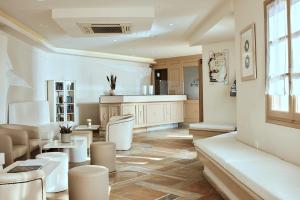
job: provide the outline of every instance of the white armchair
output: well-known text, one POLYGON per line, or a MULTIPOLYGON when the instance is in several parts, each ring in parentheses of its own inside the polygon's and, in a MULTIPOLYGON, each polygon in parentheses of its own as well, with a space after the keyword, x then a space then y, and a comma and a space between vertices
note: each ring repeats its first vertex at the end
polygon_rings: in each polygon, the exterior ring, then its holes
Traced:
POLYGON ((11 200, 20 200, 18 199, 27 200, 46 200, 46 194, 45 190, 44 177, 45 177, 44 172, 40 170, 36 170, 36 171, 25 172, 15 173, 0 173, 0 199, 11 200))
POLYGON ((51 123, 50 120, 49 103, 46 101, 35 101, 31 102, 25 102, 13 103, 9 104, 9 124, 16 124, 23 125, 32 126, 36 127, 39 133, 41 139, 53 139, 53 138, 59 131, 59 127, 57 123, 51 123))
POLYGON ((112 142, 116 144, 116 150, 128 150, 131 148, 132 142, 133 129, 134 123, 134 119, 133 115, 127 115, 123 116, 115 116, 111 118, 107 125, 106 132, 106 141, 112 142))

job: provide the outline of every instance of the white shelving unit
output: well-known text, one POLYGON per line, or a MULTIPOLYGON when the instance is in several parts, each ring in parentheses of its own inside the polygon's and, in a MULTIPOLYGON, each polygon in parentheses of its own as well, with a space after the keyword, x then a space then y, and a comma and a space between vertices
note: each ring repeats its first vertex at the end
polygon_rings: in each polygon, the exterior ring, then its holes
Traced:
POLYGON ((50 118, 51 122, 75 122, 75 92, 76 90, 74 81, 58 81, 50 80, 47 82, 48 88, 48 100, 50 107, 50 118))

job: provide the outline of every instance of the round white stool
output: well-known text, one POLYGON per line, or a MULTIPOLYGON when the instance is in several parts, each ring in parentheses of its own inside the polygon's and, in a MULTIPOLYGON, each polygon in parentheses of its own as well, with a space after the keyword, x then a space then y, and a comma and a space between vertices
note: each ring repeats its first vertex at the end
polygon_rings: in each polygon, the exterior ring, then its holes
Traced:
POLYGON ((51 174, 49 174, 46 178, 46 192, 59 192, 68 189, 68 156, 66 153, 58 152, 51 152, 47 153, 43 153, 36 156, 37 159, 44 159, 59 162, 59 164, 57 168, 53 170, 51 174))
POLYGON ((85 162, 87 159, 87 138, 83 136, 72 136, 71 141, 75 144, 76 148, 71 148, 69 152, 70 163, 71 162, 77 163, 81 162, 85 162))
POLYGON ((69 174, 69 199, 72 200, 108 200, 109 194, 109 182, 108 169, 102 166, 98 166, 84 165, 86 166, 81 166, 70 169, 69 174))

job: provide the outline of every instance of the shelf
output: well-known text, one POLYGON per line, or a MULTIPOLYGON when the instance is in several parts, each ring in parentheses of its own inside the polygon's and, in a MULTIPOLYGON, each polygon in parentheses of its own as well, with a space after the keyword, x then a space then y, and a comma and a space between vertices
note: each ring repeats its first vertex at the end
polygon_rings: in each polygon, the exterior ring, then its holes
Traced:
POLYGON ((75 98, 76 94, 75 95, 76 90, 75 83, 74 81, 57 81, 53 80, 53 81, 49 80, 51 81, 48 81, 48 100, 49 102, 51 115, 53 116, 51 120, 55 122, 55 121, 59 122, 74 121, 75 119, 75 102, 76 102, 75 98))

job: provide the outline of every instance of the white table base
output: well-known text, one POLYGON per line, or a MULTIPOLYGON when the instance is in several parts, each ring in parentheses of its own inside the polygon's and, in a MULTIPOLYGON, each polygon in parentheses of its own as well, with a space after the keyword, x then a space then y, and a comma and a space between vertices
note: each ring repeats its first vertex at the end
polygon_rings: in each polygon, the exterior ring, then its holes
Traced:
POLYGON ((43 153, 36 156, 36 158, 41 159, 45 159, 47 160, 59 162, 59 163, 58 167, 53 170, 51 174, 49 174, 46 178, 46 192, 60 192, 68 189, 68 155, 64 153, 60 152, 51 152, 47 153, 43 153))
POLYGON ((71 137, 71 143, 63 143, 59 141, 53 141, 43 146, 44 151, 45 150, 50 149, 62 149, 62 151, 68 155, 70 163, 71 162, 75 162, 75 163, 88 161, 87 160, 87 138, 83 136, 78 136, 76 135, 71 137))

